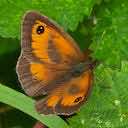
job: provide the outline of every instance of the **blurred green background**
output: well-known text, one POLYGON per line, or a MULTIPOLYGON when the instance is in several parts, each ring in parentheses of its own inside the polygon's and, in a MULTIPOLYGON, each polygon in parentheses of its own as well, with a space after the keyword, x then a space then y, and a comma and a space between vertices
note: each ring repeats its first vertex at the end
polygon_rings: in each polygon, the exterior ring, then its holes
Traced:
MULTIPOLYGON (((20 53, 20 38, 22 18, 26 11, 31 10, 35 10, 45 15, 54 20, 59 24, 75 39, 82 50, 89 48, 93 50, 92 56, 94 59, 98 59, 100 63, 95 70, 95 75, 94 86, 91 94, 86 104, 80 108, 80 112, 73 116, 66 119, 68 123, 69 127, 76 128, 128 128, 128 0, 78 0, 80 1, 72 0, 29 0, 19 1, 15 0, 0 0, 0 85, 0 103, 0 128, 30 128, 34 125, 37 120, 33 118, 37 115, 30 116, 24 113, 25 110, 22 111, 18 110, 16 106, 11 107, 10 105, 5 105, 11 103, 11 100, 3 101, 3 97, 7 96, 13 99, 13 94, 5 93, 7 94, 2 93, 1 87, 6 86, 17 91, 17 95, 21 95, 18 92, 24 93, 24 91, 22 90, 18 81, 15 69, 17 59, 20 53)), ((62 127, 61 124, 57 123, 58 127, 62 127)), ((50 119, 46 122, 49 123, 50 119)), ((18 100, 16 96, 15 100, 18 100)), ((56 127, 51 125, 50 127, 56 127)))

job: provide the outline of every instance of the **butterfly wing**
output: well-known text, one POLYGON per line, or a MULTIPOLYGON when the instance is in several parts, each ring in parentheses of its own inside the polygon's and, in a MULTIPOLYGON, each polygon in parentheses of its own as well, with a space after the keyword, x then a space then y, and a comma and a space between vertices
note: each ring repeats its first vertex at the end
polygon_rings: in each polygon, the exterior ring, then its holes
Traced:
POLYGON ((83 55, 80 50, 79 48, 72 38, 67 34, 59 27, 56 27, 59 25, 57 25, 51 21, 46 17, 34 12, 30 12, 28 13, 27 13, 24 19, 22 33, 22 47, 23 55, 24 53, 26 57, 27 55, 27 59, 38 62, 42 63, 59 64, 66 64, 74 62, 75 60, 78 61, 81 59, 82 59, 83 55))
POLYGON ((25 17, 23 23, 22 31, 21 52, 17 65, 17 73, 21 84, 26 93, 31 96, 37 96, 48 93, 55 88, 55 85, 53 86, 54 81, 60 77, 74 64, 80 62, 84 58, 83 55, 78 47, 71 37, 69 37, 65 32, 64 34, 63 30, 52 22, 46 17, 40 15, 40 14, 34 12, 30 12, 25 15, 25 17))
POLYGON ((37 111, 44 114, 51 114, 66 115, 70 115, 77 111, 87 98, 88 95, 92 84, 92 72, 93 71, 89 70, 85 72, 80 76, 72 79, 66 83, 65 83, 52 91, 50 95, 44 99, 37 101, 36 104, 37 111))
POLYGON ((47 91, 44 91, 48 83, 47 81, 50 81, 50 73, 49 73, 50 71, 45 67, 41 64, 28 61, 26 57, 22 55, 19 58, 19 60, 17 64, 17 71, 18 77, 22 87, 29 96, 38 96, 44 94, 42 95, 46 94, 47 91))

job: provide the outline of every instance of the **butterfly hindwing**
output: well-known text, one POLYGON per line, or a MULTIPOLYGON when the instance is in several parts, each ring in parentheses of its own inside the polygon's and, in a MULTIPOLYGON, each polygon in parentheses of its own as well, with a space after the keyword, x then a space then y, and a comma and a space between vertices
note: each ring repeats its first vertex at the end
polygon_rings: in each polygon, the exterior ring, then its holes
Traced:
POLYGON ((70 115, 77 111, 84 102, 86 100, 91 88, 92 80, 92 72, 91 70, 87 70, 89 71, 83 73, 80 77, 74 78, 69 81, 62 84, 57 88, 53 90, 49 96, 44 99, 42 99, 36 102, 36 107, 38 112, 40 113, 49 114, 66 115, 70 115))

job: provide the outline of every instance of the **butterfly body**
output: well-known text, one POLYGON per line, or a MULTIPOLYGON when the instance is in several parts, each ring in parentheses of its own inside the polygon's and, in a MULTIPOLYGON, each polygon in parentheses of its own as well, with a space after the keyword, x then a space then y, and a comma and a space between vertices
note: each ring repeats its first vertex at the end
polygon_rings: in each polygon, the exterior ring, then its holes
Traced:
POLYGON ((92 84, 93 74, 92 70, 93 70, 92 62, 89 56, 88 51, 85 53, 81 52, 81 51, 73 39, 67 34, 59 27, 55 23, 51 21, 46 17, 39 14, 35 12, 28 12, 25 16, 23 22, 22 29, 21 52, 17 65, 17 72, 19 80, 23 88, 28 95, 36 98, 45 95, 47 96, 36 101, 36 108, 38 112, 45 114, 69 115, 70 115, 77 111, 87 98, 90 89, 92 84))

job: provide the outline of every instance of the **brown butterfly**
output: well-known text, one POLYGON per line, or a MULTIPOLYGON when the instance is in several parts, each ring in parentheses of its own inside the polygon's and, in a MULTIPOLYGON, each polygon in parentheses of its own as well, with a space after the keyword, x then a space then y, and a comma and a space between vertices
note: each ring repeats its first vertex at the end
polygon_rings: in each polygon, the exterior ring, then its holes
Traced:
POLYGON ((38 96, 38 100, 36 100, 36 108, 39 113, 48 114, 66 115, 70 115, 77 111, 87 98, 89 91, 91 87, 93 76, 92 71, 95 64, 90 59, 88 49, 85 53, 81 52, 74 40, 52 21, 48 18, 39 14, 35 12, 28 12, 25 16, 23 22, 22 29, 21 50, 21 54, 18 61, 17 66, 17 72, 19 80, 23 88, 28 95, 37 98, 38 96), (44 99, 43 96, 45 95, 47 96, 44 99))

